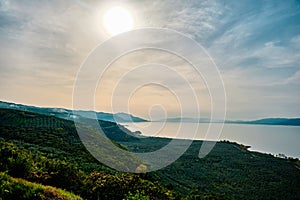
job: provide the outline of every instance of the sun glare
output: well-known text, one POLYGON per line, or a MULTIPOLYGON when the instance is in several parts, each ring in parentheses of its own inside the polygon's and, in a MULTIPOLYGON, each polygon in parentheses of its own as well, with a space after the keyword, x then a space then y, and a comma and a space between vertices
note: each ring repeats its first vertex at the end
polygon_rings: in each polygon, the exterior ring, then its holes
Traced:
POLYGON ((126 9, 122 7, 114 7, 108 10, 107 10, 103 16, 103 25, 106 31, 111 35, 116 35, 121 33, 124 32, 132 30, 134 27, 134 21, 132 16, 130 12, 126 9))

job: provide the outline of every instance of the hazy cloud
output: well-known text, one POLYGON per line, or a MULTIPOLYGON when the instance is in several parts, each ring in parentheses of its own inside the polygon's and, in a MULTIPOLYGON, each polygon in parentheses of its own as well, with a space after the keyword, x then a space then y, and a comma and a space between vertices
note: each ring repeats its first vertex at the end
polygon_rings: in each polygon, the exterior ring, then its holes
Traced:
MULTIPOLYGON (((0 83, 1 99, 31 104, 70 107, 73 83, 78 69, 90 51, 97 45, 108 38, 101 26, 100 15, 109 7, 115 5, 123 5, 130 9, 134 16, 137 27, 157 27, 174 29, 187 35, 204 46, 217 64, 224 79, 228 98, 228 116, 234 118, 243 118, 280 115, 285 116, 298 116, 300 111, 295 109, 298 105, 299 91, 300 51, 300 5, 298 1, 230 1, 212 0, 162 1, 158 0, 150 1, 129 0, 125 1, 95 1, 65 0, 44 1, 32 0, 25 1, 13 0, 0 0, 0 66, 1 78, 0 83)), ((194 72, 187 67, 182 61, 174 59, 167 62, 172 56, 163 54, 157 57, 157 62, 168 63, 187 77, 200 93, 205 89, 194 76, 194 72)), ((144 53, 140 53, 139 57, 125 63, 129 64, 137 64, 152 57, 144 53)), ((177 87, 178 91, 184 91, 180 81, 173 81, 173 86, 177 87)), ((115 76, 127 67, 123 66, 120 70, 115 69, 115 76)), ((166 77, 165 82, 171 81, 172 76, 166 77)), ((131 77, 132 79, 144 76, 140 73, 138 77, 131 77)))

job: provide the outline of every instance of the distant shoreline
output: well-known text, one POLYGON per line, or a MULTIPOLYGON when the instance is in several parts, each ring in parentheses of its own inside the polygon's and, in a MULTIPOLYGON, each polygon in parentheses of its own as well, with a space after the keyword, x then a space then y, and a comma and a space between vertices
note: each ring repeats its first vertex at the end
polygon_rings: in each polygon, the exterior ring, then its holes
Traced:
POLYGON ((180 123, 180 122, 187 123, 215 123, 234 124, 242 124, 261 125, 270 125, 293 126, 300 126, 300 118, 264 118, 262 119, 245 121, 241 120, 227 120, 223 121, 221 120, 217 120, 213 121, 208 119, 203 119, 185 118, 167 118, 169 119, 159 120, 155 120, 150 122, 161 122, 180 123))
MULTIPOLYGON (((150 136, 144 133, 143 132, 142 130, 138 130, 137 128, 132 127, 127 123, 123 124, 120 124, 123 126, 131 132, 133 133, 138 132, 137 137, 147 137, 160 138, 173 139, 184 140, 203 141, 222 142, 226 141, 231 143, 235 143, 247 147, 247 150, 253 152, 257 152, 265 154, 269 154, 275 157, 279 157, 277 156, 281 154, 283 155, 287 154, 286 158, 289 158, 300 159, 300 156, 292 155, 286 152, 278 150, 279 151, 265 150, 260 150, 259 147, 255 146, 256 145, 246 141, 239 141, 237 138, 236 140, 220 138, 217 140, 205 140, 202 138, 176 138, 171 136, 165 135, 160 135, 150 136)), ((227 124, 234 125, 255 125, 259 126, 259 125, 268 127, 293 127, 297 128, 300 126, 292 126, 274 125, 254 124, 247 124, 233 123, 229 123, 227 124)), ((163 122, 156 121, 153 123, 161 123, 163 122)), ((170 123, 179 123, 177 122, 167 122, 170 123)), ((185 123, 191 123, 189 122, 182 122, 185 123)), ((201 122, 203 124, 207 122, 201 122)), ((146 122, 149 123, 151 122, 146 122)))

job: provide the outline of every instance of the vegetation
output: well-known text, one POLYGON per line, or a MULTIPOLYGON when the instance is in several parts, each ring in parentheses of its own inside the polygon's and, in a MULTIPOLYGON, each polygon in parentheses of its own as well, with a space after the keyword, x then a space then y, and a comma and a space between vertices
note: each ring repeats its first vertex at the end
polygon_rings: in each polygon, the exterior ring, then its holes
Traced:
MULTIPOLYGON (((140 190, 145 191, 148 196, 151 196, 151 199, 175 199, 176 197, 175 193, 168 190, 158 184, 142 179, 139 175, 120 173, 111 174, 104 172, 94 172, 87 174, 80 170, 76 165, 55 159, 51 159, 31 153, 25 149, 18 147, 12 143, 2 141, 0 144, 0 150, 1 160, 0 171, 5 172, 7 175, 24 179, 45 185, 49 185, 68 190, 80 195, 86 199, 121 199, 125 198, 127 194, 133 193, 140 190)), ((27 196, 35 194, 36 188, 35 186, 27 196)), ((2 185, 4 189, 10 191, 10 185, 2 185)), ((13 189, 21 186, 13 184, 13 189)))
POLYGON ((82 198, 69 192, 49 186, 45 186, 40 184, 30 182, 23 179, 18 178, 14 178, 2 172, 0 174, 0 199, 6 200, 10 200, 23 199, 30 200, 34 199, 39 200, 50 200, 54 199, 67 200, 81 200, 82 198))
MULTIPOLYGON (((101 170, 113 172, 110 169, 102 165, 93 157, 90 154, 82 144, 76 130, 74 123, 70 121, 61 119, 55 117, 21 111, 4 109, 0 109, 0 118, 1 116, 0 127, 1 137, 7 140, 12 140, 17 141, 17 144, 24 145, 34 151, 39 152, 49 158, 56 158, 60 160, 65 160, 72 163, 80 163, 80 168, 85 171, 101 170)), ((101 121, 101 126, 107 135, 108 137, 115 138, 116 133, 120 132, 119 141, 126 141, 133 137, 121 132, 119 126, 114 123, 110 122, 101 121)), ((105 140, 103 136, 98 134, 90 127, 90 138, 96 137, 105 140)), ((102 155, 108 155, 114 150, 99 148, 98 149, 102 155)), ((128 158, 130 162, 137 166, 141 165, 135 157, 128 158)), ((126 147, 122 147, 114 141, 112 142, 124 149, 126 147)))
MULTIPOLYGON (((0 109, 0 199, 126 199, 269 199, 300 199, 300 177, 299 160, 292 158, 284 159, 275 157, 271 155, 248 151, 245 146, 229 142, 219 142, 208 156, 202 159, 197 158, 202 141, 194 141, 181 158, 169 166, 156 172, 136 174, 123 173, 113 170, 94 159, 81 143, 76 131, 74 124, 70 121, 29 112, 4 109, 0 109)), ((124 149, 136 152, 149 152, 160 148, 168 143, 171 139, 161 138, 133 138, 127 130, 111 122, 100 121, 106 135, 110 136, 110 139, 114 138, 114 144, 124 149)), ((137 158, 129 157, 130 161, 143 172, 145 166, 137 158)), ((99 148, 99 153, 106 154, 107 150, 99 148)), ((92 132, 90 137, 95 137, 92 132)))
MULTIPOLYGON (((22 111, 8 110, 0 110, 2 120, 0 122, 0 126, 2 141, 0 141, 0 171, 4 172, 11 177, 21 178, 26 180, 67 190, 81 196, 85 199, 95 199, 99 198, 120 199, 129 198, 129 194, 139 195, 139 190, 144 191, 144 194, 152 197, 149 199, 177 199, 177 194, 156 183, 142 179, 139 175, 122 173, 117 172, 103 165, 93 158, 80 142, 79 138, 76 134, 76 130, 73 124, 69 121, 32 113, 27 113, 22 111), (42 126, 40 121, 48 121, 42 126)), ((109 121, 106 125, 112 126, 109 121)), ((116 143, 115 143, 121 147, 126 148, 116 143)), ((132 158, 133 162, 137 161, 132 158)))

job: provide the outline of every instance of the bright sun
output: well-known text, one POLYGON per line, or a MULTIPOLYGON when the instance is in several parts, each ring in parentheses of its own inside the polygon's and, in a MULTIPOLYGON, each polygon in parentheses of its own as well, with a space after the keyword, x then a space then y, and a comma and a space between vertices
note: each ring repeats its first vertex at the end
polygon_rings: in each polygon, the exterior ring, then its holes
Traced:
POLYGON ((132 30, 134 27, 134 21, 132 16, 128 10, 124 8, 120 7, 114 7, 108 10, 107 10, 103 16, 103 24, 105 28, 105 29, 109 34, 114 35, 120 34, 120 33, 132 30))

